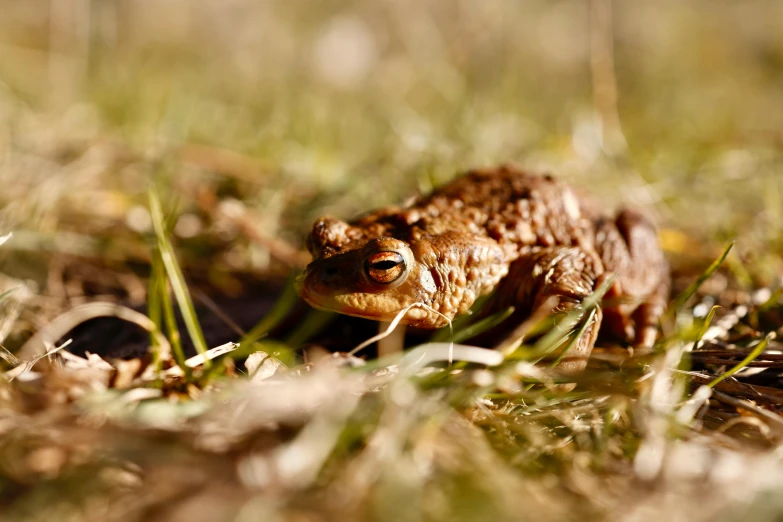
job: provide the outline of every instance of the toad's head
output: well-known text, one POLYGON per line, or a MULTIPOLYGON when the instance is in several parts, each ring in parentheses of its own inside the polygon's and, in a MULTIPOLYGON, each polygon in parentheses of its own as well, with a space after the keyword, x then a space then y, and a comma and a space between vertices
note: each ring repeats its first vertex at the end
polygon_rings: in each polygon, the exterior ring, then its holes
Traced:
POLYGON ((413 306, 405 315, 403 322, 422 328, 436 328, 446 325, 444 316, 427 309, 435 304, 438 289, 433 274, 437 275, 429 242, 425 240, 408 241, 375 234, 384 230, 353 226, 333 218, 322 218, 316 222, 308 239, 308 246, 314 258, 298 281, 299 294, 312 306, 353 316, 391 322, 401 311, 413 306))
POLYGON ((317 220, 308 239, 308 247, 314 258, 298 281, 299 294, 313 306, 349 315, 390 322, 401 312, 408 309, 402 322, 421 328, 441 328, 456 315, 466 312, 478 297, 491 291, 507 273, 509 253, 492 239, 464 231, 445 229, 434 235, 408 223, 408 214, 385 208, 350 224, 330 217, 317 220))

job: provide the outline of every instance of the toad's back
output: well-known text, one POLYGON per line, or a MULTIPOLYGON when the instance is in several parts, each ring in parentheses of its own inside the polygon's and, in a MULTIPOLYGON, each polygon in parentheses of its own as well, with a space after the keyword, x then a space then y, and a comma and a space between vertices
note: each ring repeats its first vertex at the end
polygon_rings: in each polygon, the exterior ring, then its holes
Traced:
POLYGON ((450 223, 462 219, 484 230, 489 237, 501 243, 513 243, 524 247, 584 244, 585 234, 591 223, 583 218, 579 202, 570 188, 548 175, 538 176, 503 167, 495 170, 475 170, 445 186, 421 202, 418 206, 433 208, 429 211, 432 223, 443 222, 446 227, 450 223))
POLYGON ((570 187, 548 175, 540 176, 505 167, 494 169, 474 170, 441 187, 431 194, 417 199, 404 208, 392 207, 371 212, 355 220, 350 224, 367 232, 344 246, 347 251, 374 237, 386 236, 408 241, 420 239, 424 235, 435 236, 451 231, 488 237, 503 245, 511 260, 535 247, 570 246, 592 247, 594 236, 594 218, 587 216, 570 187))

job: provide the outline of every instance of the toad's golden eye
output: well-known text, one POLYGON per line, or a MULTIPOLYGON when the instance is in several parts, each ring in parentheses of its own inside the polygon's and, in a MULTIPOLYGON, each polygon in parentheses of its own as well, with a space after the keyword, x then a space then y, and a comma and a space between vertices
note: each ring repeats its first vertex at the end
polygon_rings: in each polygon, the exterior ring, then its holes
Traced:
POLYGON ((406 266, 404 257, 395 251, 386 251, 373 254, 368 257, 365 263, 365 270, 367 275, 372 281, 382 284, 388 284, 393 282, 405 273, 406 266))

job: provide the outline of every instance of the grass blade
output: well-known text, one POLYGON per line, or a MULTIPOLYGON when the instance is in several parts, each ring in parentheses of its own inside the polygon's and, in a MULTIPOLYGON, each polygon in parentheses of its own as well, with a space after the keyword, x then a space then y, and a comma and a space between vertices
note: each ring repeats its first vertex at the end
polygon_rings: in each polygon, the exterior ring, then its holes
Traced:
POLYGON ((438 342, 446 342, 455 335, 459 334, 460 331, 469 326, 476 316, 488 303, 493 294, 490 294, 480 297, 476 300, 468 313, 464 315, 459 315, 452 320, 449 326, 441 328, 432 335, 429 341, 433 343, 438 342))
POLYGON ((293 332, 290 336, 286 338, 286 344, 295 349, 300 346, 317 333, 336 317, 336 313, 319 310, 312 310, 293 332))
POLYGON ((716 312, 720 307, 719 305, 714 305, 706 316, 697 336, 697 341, 701 341, 708 331, 716 312))
MULTIPOLYGON (((505 309, 484 318, 457 331, 453 334, 443 339, 433 340, 430 342, 450 342, 459 343, 476 336, 486 331, 491 329, 500 324, 513 314, 515 307, 509 307, 505 309)), ((442 331, 449 332, 445 327, 442 331)))
POLYGON ((764 351, 771 340, 775 338, 775 333, 771 332, 739 363, 706 385, 713 389, 719 383, 735 374, 745 367, 759 356, 764 351))
POLYGON ((550 365, 551 369, 557 366, 575 346, 590 325, 593 321, 596 314, 596 309, 592 308, 584 319, 580 328, 573 333, 567 346, 561 351, 550 365))
POLYGON ((567 340, 572 333, 573 329, 582 321, 584 317, 594 311, 601 301, 603 297, 614 282, 614 277, 610 277, 605 281, 589 296, 583 300, 580 307, 576 308, 562 316, 551 329, 532 347, 531 357, 526 358, 528 361, 537 362, 547 355, 555 350, 567 340))
MULTIPOLYGON (((189 335, 198 353, 204 355, 207 351, 206 342, 198 320, 193 302, 185 281, 184 276, 178 263, 172 245, 167 236, 162 208, 159 198, 154 190, 149 190, 150 211, 154 228, 157 238, 157 243, 161 259, 189 335)), ((206 360, 203 368, 208 369, 212 363, 206 360)))
MULTIPOLYGON (((159 332, 163 332, 162 311, 161 282, 165 280, 165 271, 162 265, 158 249, 156 247, 153 252, 151 263, 151 272, 148 286, 147 301, 147 314, 159 332)), ((152 365, 156 374, 161 371, 163 363, 160 350, 161 346, 157 338, 154 334, 150 333, 150 346, 153 360, 152 365)))
POLYGON ((1 293, 0 294, 0 303, 2 302, 19 289, 21 287, 15 287, 7 290, 1 293))
POLYGON ((298 298, 295 285, 295 277, 291 276, 288 280, 281 294, 272 309, 249 331, 244 335, 240 342, 240 347, 239 351, 242 352, 263 337, 287 316, 295 304, 298 298))
MULTIPOLYGON (((175 311, 171 300, 169 286, 163 261, 160 255, 160 251, 157 247, 153 259, 152 271, 149 316, 158 326, 161 331, 166 331, 172 350, 172 354, 177 364, 183 372, 188 381, 192 370, 186 365, 186 360, 181 341, 181 336, 176 321, 175 311)), ((163 361, 156 361, 157 365, 163 361)))
POLYGON ((713 275, 724 262, 735 244, 732 241, 726 248, 720 257, 716 260, 690 285, 676 298, 670 308, 668 314, 673 317, 695 293, 706 280, 713 275))

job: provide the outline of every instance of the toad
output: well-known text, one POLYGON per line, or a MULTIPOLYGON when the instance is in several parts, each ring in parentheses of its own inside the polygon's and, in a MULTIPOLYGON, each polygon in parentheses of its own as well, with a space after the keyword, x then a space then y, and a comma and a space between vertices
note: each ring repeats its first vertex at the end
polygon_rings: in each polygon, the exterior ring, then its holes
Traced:
POLYGON ((509 166, 471 171, 406 206, 377 209, 349 222, 330 217, 318 218, 307 241, 313 259, 299 281, 299 293, 311 306, 359 317, 389 322, 405 309, 403 323, 428 330, 445 326, 449 320, 468 311, 478 297, 496 291, 488 306, 495 310, 512 305, 528 314, 555 298, 557 313, 575 310, 611 275, 611 284, 594 316, 558 368, 568 373, 583 370, 601 327, 639 347, 651 347, 656 338, 658 321, 664 310, 669 292, 670 277, 667 264, 657 242, 654 226, 638 211, 625 208, 612 217, 592 208, 575 194, 570 187, 548 175, 531 174, 509 166))

